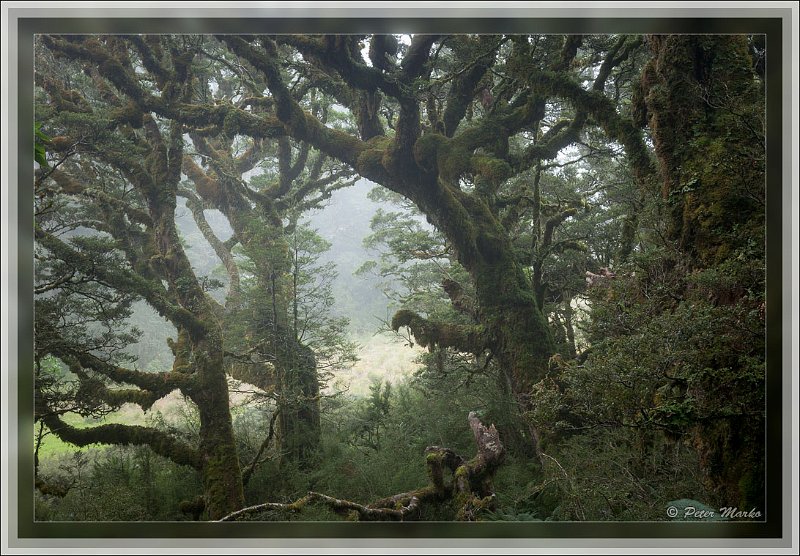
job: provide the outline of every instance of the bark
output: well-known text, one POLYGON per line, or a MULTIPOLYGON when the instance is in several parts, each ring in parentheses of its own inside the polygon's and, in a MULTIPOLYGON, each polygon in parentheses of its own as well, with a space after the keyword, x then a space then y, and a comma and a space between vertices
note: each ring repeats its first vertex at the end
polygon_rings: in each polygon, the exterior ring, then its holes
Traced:
MULTIPOLYGON (((764 182, 763 87, 753 70, 746 37, 734 35, 715 36, 652 36, 646 37, 654 58, 643 69, 638 99, 640 119, 650 126, 659 163, 662 196, 669 210, 669 237, 686 256, 688 268, 707 268, 725 261, 747 242, 762 246, 764 234, 764 182)), ((741 507, 764 507, 764 439, 763 416, 734 415, 723 419, 698 424, 693 431, 693 442, 699 454, 707 485, 727 504, 737 503, 741 507)), ((723 302, 740 303, 742 293, 723 302)))
POLYGON ((233 430, 227 382, 224 369, 220 338, 216 337, 215 342, 219 342, 218 348, 203 350, 202 344, 195 352, 198 360, 196 365, 197 387, 188 392, 190 397, 198 407, 200 422, 200 450, 202 465, 201 471, 207 511, 211 520, 243 506, 244 499, 241 472, 236 443, 233 430))
POLYGON ((659 163, 662 197, 667 203, 671 217, 670 236, 686 254, 705 264, 718 262, 730 254, 730 244, 737 239, 734 229, 743 225, 754 235, 763 233, 764 149, 763 112, 758 110, 763 104, 763 90, 752 69, 746 38, 742 36, 654 36, 647 37, 653 57, 643 70, 638 100, 640 116, 650 126, 659 163))
POLYGON ((114 424, 110 424, 81 429, 72 426, 66 423, 54 413, 48 413, 41 416, 41 419, 48 428, 62 440, 80 447, 100 443, 106 444, 143 445, 149 446, 154 452, 166 457, 179 464, 186 465, 198 469, 202 466, 201 458, 197 451, 181 443, 166 433, 148 427, 114 424))

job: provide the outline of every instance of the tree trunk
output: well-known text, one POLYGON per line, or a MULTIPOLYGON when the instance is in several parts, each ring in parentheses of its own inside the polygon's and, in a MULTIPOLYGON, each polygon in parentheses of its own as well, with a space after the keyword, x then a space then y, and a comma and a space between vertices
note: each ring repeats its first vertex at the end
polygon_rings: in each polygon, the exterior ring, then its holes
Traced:
POLYGON ((217 519, 242 507, 244 502, 241 472, 233 430, 229 402, 228 388, 224 369, 221 349, 206 349, 202 356, 203 360, 196 369, 197 385, 190 395, 198 408, 200 420, 200 436, 201 470, 205 496, 206 510, 209 519, 217 519))
POLYGON ((744 225, 756 237, 763 235, 764 146, 763 119, 763 91, 752 69, 746 36, 738 35, 656 36, 647 37, 654 57, 643 69, 639 107, 641 123, 649 122, 662 180, 662 195, 669 207, 671 219, 669 233, 685 253, 706 264, 719 262, 730 254, 733 240, 749 234, 731 234, 744 225))
MULTIPOLYGON (((648 36, 654 57, 643 70, 638 110, 650 125, 661 174, 663 197, 670 209, 670 237, 688 258, 690 267, 706 268, 724 262, 749 242, 756 247, 745 247, 752 252, 763 247, 764 227, 764 153, 762 87, 753 70, 746 37, 740 35, 648 36)), ((763 483, 764 448, 763 417, 756 415, 735 415, 697 425, 694 430, 694 440, 709 487, 719 495, 722 503, 743 507, 763 507, 764 498, 763 483)), ((738 303, 741 299, 731 298, 721 302, 738 303)))
POLYGON ((478 314, 485 338, 507 380, 512 397, 515 403, 521 430, 526 430, 527 446, 522 453, 529 455, 538 453, 538 440, 535 430, 525 423, 524 414, 531 410, 531 390, 533 385, 544 377, 555 348, 546 319, 538 306, 532 284, 514 253, 507 234, 485 201, 474 195, 466 194, 455 188, 431 184, 421 189, 425 193, 407 195, 416 202, 434 225, 443 232, 455 249, 459 261, 469 273, 475 285, 479 308, 478 314))
POLYGON ((286 344, 279 352, 276 368, 279 378, 279 421, 281 464, 295 463, 302 468, 310 466, 318 449, 321 436, 319 401, 319 384, 316 368, 316 360, 312 350, 300 342, 287 338, 286 344))

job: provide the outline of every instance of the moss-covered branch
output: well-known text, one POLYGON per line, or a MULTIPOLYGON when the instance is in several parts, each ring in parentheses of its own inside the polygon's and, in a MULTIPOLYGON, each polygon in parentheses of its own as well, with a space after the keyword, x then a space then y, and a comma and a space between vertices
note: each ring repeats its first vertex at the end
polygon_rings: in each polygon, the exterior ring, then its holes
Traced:
POLYGON ((545 225, 545 228, 540 246, 540 250, 545 250, 551 246, 553 236, 555 229, 567 219, 577 214, 577 208, 571 207, 565 210, 548 219, 545 225))
POLYGON ((292 162, 292 150, 290 140, 286 137, 277 139, 278 145, 278 159, 279 181, 278 186, 272 193, 274 198, 285 195, 291 187, 294 181, 301 173, 305 166, 309 152, 309 147, 308 143, 303 143, 298 154, 295 163, 292 162))
POLYGON ((165 94, 163 98, 150 93, 141 87, 133 71, 111 55, 96 39, 74 40, 69 41, 45 35, 42 42, 59 55, 72 60, 90 62, 100 69, 100 73, 105 77, 121 92, 133 101, 133 106, 125 109, 133 114, 117 118, 120 122, 130 120, 134 123, 141 120, 142 114, 152 112, 164 117, 198 129, 213 129, 215 133, 226 131, 232 134, 243 134, 256 138, 284 136, 286 132, 284 125, 276 118, 269 115, 262 115, 238 108, 232 104, 208 104, 185 102, 183 98, 165 94))
POLYGON ((146 226, 152 226, 152 220, 146 212, 117 197, 115 197, 97 188, 91 187, 87 182, 77 179, 69 173, 60 169, 52 172, 49 177, 53 179, 64 193, 71 195, 85 195, 92 199, 105 203, 126 214, 131 221, 146 226))
POLYGON ((180 189, 178 194, 186 198, 186 205, 192 213, 195 222, 206 240, 212 247, 217 256, 223 264, 229 277, 229 289, 226 301, 226 307, 231 308, 239 305, 241 294, 240 280, 238 267, 231 252, 217 236, 206 220, 203 209, 204 207, 200 199, 191 191, 184 189, 180 189))
POLYGON ((135 425, 108 424, 85 428, 77 428, 68 424, 55 414, 50 413, 41 418, 50 431, 64 441, 82 447, 94 444, 138 445, 149 446, 154 452, 179 464, 201 469, 202 465, 201 459, 197 451, 182 443, 168 434, 153 428, 135 425))
POLYGON ((335 69, 347 85, 356 89, 368 91, 382 90, 385 94, 397 98, 406 96, 399 81, 388 78, 386 74, 376 67, 370 67, 361 62, 354 59, 350 52, 348 36, 344 35, 329 35, 322 37, 315 37, 295 35, 283 35, 276 38, 279 43, 290 45, 298 50, 303 56, 315 60, 324 67, 335 69))
POLYGON ((315 208, 323 201, 331 196, 334 191, 351 186, 358 178, 348 168, 333 172, 322 178, 306 180, 288 195, 276 202, 276 207, 280 210, 285 210, 295 206, 299 211, 315 208), (314 192, 320 193, 315 197, 309 197, 314 192))
POLYGON ((541 71, 531 76, 531 85, 534 90, 568 99, 574 103, 579 111, 587 112, 605 131, 609 137, 621 143, 624 147, 640 185, 654 175, 655 169, 641 133, 637 128, 634 123, 618 114, 613 101, 597 90, 586 90, 578 83, 567 76, 553 72, 541 71))
POLYGON ((192 383, 191 376, 181 373, 169 372, 153 373, 129 369, 107 362, 88 352, 55 343, 52 347, 53 354, 61 358, 69 364, 76 362, 83 368, 90 368, 116 382, 123 384, 130 384, 147 391, 160 398, 168 394, 175 389, 190 387, 192 383))
POLYGON ((458 311, 476 319, 479 317, 478 312, 478 308, 475 300, 465 292, 463 287, 457 281, 447 278, 442 281, 443 289, 450 299, 453 306, 458 311))
POLYGON ((413 80, 423 75, 426 62, 428 62, 430 49, 439 36, 437 35, 416 34, 412 38, 408 49, 401 63, 404 78, 408 80, 413 80))
POLYGON ((283 80, 275 58, 277 56, 276 45, 267 39, 262 39, 266 42, 264 51, 258 51, 251 45, 239 37, 224 35, 219 38, 235 53, 245 59, 264 74, 275 100, 277 117, 289 130, 296 139, 307 141, 319 149, 353 166, 357 165, 359 155, 365 146, 361 141, 346 133, 326 127, 314 116, 305 112, 293 97, 283 80))
MULTIPOLYGON (((250 361, 249 355, 243 357, 239 356, 228 355, 226 359, 226 371, 229 376, 236 380, 256 387, 266 392, 271 392, 275 389, 277 382, 274 369, 266 363, 254 362, 250 361)), ((263 349, 263 345, 261 344, 254 347, 254 352, 263 349)))
MULTIPOLYGON (((468 106, 473 100, 475 93, 475 88, 494 62, 497 50, 501 43, 497 42, 494 37, 484 35, 479 37, 477 41, 482 49, 490 48, 478 57, 468 66, 468 70, 460 73, 453 79, 447 95, 446 104, 442 117, 443 121, 444 133, 447 137, 453 137, 459 124, 466 114, 468 106)), ((470 38, 457 36, 451 40, 469 42, 470 38)))
POLYGON ((144 37, 140 35, 131 35, 124 37, 138 52, 143 65, 156 79, 157 85, 163 89, 169 80, 174 78, 174 74, 157 59, 156 53, 161 54, 160 36, 156 36, 144 37))
POLYGON ((346 514, 354 513, 363 521, 397 520, 401 520, 420 506, 418 498, 412 498, 408 505, 398 509, 382 508, 372 508, 351 501, 335 498, 327 495, 309 491, 307 495, 291 503, 264 503, 244 508, 219 519, 220 522, 237 520, 246 515, 272 510, 281 511, 298 512, 311 503, 321 503, 328 506, 335 512, 346 514))
POLYGON ((405 326, 409 328, 419 344, 424 347, 450 347, 466 353, 480 354, 489 347, 489 340, 486 336, 484 329, 478 325, 465 325, 434 322, 428 320, 409 310, 399 310, 392 318, 391 326, 396 331, 405 326))
POLYGON ((541 161, 555 159, 561 151, 577 141, 580 133, 587 120, 586 112, 577 114, 572 120, 563 120, 558 122, 544 133, 541 139, 526 148, 521 156, 512 157, 512 165, 516 171, 521 171, 530 167, 541 161))

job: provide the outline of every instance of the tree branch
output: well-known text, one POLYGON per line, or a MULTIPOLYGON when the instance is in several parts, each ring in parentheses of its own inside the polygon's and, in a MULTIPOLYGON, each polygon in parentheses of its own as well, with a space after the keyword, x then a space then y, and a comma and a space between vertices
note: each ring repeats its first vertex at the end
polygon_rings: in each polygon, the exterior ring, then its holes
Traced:
POLYGON ((262 463, 261 458, 262 454, 267 448, 274 437, 276 421, 280 413, 279 409, 273 413, 271 418, 267 437, 265 439, 262 443, 256 455, 247 469, 243 474, 242 479, 243 486, 247 485, 257 466, 262 463))
POLYGON ((42 420, 51 431, 62 440, 80 447, 96 444, 139 445, 149 446, 155 453, 163 456, 179 464, 201 469, 202 463, 199 454, 193 449, 165 433, 154 428, 135 425, 108 424, 85 428, 77 428, 68 424, 56 415, 51 413, 43 416, 42 420))
POLYGON ((566 98, 573 102, 579 110, 592 116, 612 139, 620 142, 624 147, 633 167, 634 173, 640 186, 649 178, 655 174, 655 168, 641 134, 633 122, 619 115, 613 102, 600 92, 595 90, 587 91, 578 84, 567 77, 553 72, 540 72, 531 77, 531 88, 566 98))
POLYGON ((453 279, 445 278, 442 282, 443 289, 449 297, 454 308, 463 313, 477 320, 478 316, 478 309, 476 305, 475 300, 468 296, 461 285, 453 279))
MULTIPOLYGON (((468 67, 468 71, 459 74, 457 78, 453 79, 447 96, 446 106, 443 116, 444 132, 447 137, 453 137, 458 126, 466 113, 467 109, 475 94, 475 88, 494 61, 497 50, 502 43, 495 43, 491 49, 479 57, 468 67)), ((482 43, 490 40, 489 36, 483 36, 479 39, 482 43)))
POLYGON ((398 331, 400 327, 407 326, 411 331, 418 343, 424 347, 451 347, 466 353, 480 354, 489 347, 489 340, 486 336, 484 328, 479 325, 466 325, 432 322, 411 311, 405 310, 400 310, 393 316, 391 324, 393 330, 398 331))
POLYGON ((83 368, 90 368, 118 383, 130 384, 152 393, 160 398, 168 394, 175 389, 182 389, 192 385, 191 376, 183 373, 169 372, 162 372, 154 373, 129 369, 112 364, 88 352, 60 343, 55 343, 51 348, 52 353, 69 364, 73 361, 77 361, 83 368))
MULTIPOLYGON (((275 98, 277 116, 296 139, 309 142, 319 149, 352 166, 357 167, 359 155, 366 147, 364 143, 348 134, 340 131, 328 128, 322 124, 313 115, 306 113, 293 97, 284 82, 274 58, 277 54, 275 43, 265 38, 265 53, 256 51, 251 45, 239 37, 224 35, 219 37, 235 53, 248 61, 265 75, 270 90, 275 98)), ((239 133, 248 133, 240 130, 239 133)))
POLYGON ((279 43, 293 46, 305 57, 316 59, 322 66, 333 68, 349 86, 366 91, 382 90, 386 94, 395 98, 400 98, 405 96, 399 82, 389 78, 377 67, 369 67, 362 63, 354 61, 347 47, 347 36, 339 35, 327 35, 320 39, 313 37, 294 35, 282 35, 275 38, 279 43))
POLYGON ((244 508, 221 518, 219 522, 234 521, 245 515, 270 510, 297 512, 310 503, 315 502, 323 503, 338 513, 356 512, 362 520, 367 521, 389 520, 387 519, 402 520, 407 515, 418 508, 420 501, 416 498, 412 498, 408 505, 399 509, 377 508, 372 508, 353 502, 310 491, 306 496, 288 504, 280 503, 264 503, 244 508))
POLYGON ((203 212, 203 204, 199 198, 191 191, 182 187, 177 194, 186 197, 186 205, 190 210, 198 227, 206 240, 212 247, 217 256, 223 264, 229 277, 229 289, 226 302, 226 308, 230 309, 239 305, 241 296, 240 280, 238 267, 231 252, 217 236, 208 223, 203 212))
POLYGON ((199 333, 204 330, 205 325, 185 308, 175 305, 167 299, 167 293, 161 285, 145 279, 134 273, 119 269, 117 272, 111 269, 96 265, 93 260, 70 246, 60 239, 44 231, 36 225, 35 230, 35 238, 41 245, 49 250, 57 257, 76 266, 80 270, 86 274, 96 276, 101 280, 122 291, 130 291, 135 292, 147 300, 158 312, 162 316, 177 324, 199 333))

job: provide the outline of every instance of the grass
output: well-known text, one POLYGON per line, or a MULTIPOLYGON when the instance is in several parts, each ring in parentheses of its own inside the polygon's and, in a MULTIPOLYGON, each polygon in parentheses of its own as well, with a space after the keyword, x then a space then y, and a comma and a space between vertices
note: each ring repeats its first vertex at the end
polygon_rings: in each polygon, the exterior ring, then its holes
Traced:
POLYGON ((349 369, 343 369, 336 372, 330 386, 334 390, 347 389, 350 395, 357 397, 362 397, 369 394, 369 387, 373 382, 380 380, 396 385, 412 375, 421 365, 415 361, 423 349, 418 346, 410 347, 404 344, 393 336, 386 334, 377 334, 358 339, 359 349, 358 353, 359 361, 349 369))
MULTIPOLYGON (((61 418, 68 424, 77 428, 87 428, 104 424, 146 425, 148 416, 161 412, 165 417, 167 421, 177 420, 181 412, 181 407, 184 402, 181 396, 177 392, 173 392, 155 403, 150 412, 146 413, 140 408, 133 404, 125 404, 118 410, 105 416, 100 419, 88 418, 72 413, 65 414, 61 418)), ((43 437, 39 450, 39 460, 54 458, 79 451, 81 448, 65 442, 53 434, 49 433, 43 437)), ((92 445, 91 448, 102 449, 107 446, 101 445, 92 445)), ((35 448, 35 441, 38 424, 33 435, 33 445, 35 448)))

